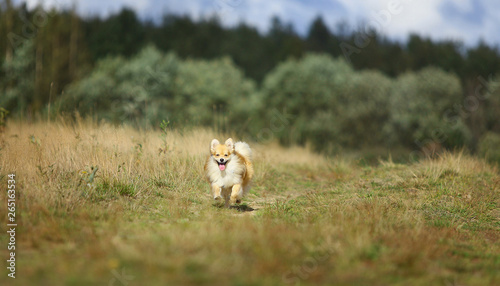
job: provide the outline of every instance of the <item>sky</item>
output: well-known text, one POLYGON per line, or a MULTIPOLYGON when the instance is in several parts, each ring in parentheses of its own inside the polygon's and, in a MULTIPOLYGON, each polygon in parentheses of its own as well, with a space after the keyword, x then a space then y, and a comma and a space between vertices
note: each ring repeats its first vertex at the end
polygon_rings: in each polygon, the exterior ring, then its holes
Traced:
POLYGON ((496 0, 85 0, 27 0, 28 6, 33 7, 41 2, 46 7, 68 8, 75 4, 81 16, 99 15, 104 17, 117 12, 123 7, 133 8, 141 18, 160 21, 162 15, 168 13, 188 15, 195 19, 217 16, 226 27, 234 26, 241 22, 257 27, 264 34, 269 27, 271 16, 279 16, 284 22, 291 23, 298 34, 305 35, 313 19, 320 15, 333 31, 341 21, 347 23, 353 28, 373 27, 380 33, 393 39, 405 41, 410 33, 414 33, 437 40, 452 40, 461 41, 470 46, 474 46, 481 40, 497 47, 500 43, 500 2, 496 0))

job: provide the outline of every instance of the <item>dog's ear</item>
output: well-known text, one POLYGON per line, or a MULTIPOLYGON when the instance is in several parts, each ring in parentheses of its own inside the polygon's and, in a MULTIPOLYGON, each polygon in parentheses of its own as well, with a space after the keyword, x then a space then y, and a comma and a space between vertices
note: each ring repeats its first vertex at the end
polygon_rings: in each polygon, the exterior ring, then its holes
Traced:
POLYGON ((234 144, 232 138, 228 138, 225 142, 225 144, 229 149, 232 153, 234 150, 234 144))
POLYGON ((210 147, 210 152, 213 153, 215 152, 215 147, 218 145, 220 145, 220 143, 217 139, 213 139, 211 142, 210 147))

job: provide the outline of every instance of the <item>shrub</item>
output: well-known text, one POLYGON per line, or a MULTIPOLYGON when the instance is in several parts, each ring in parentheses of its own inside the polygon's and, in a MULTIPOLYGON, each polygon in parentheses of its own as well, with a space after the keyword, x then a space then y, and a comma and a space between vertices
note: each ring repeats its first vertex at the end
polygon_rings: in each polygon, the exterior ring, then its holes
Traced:
POLYGON ((98 62, 92 73, 82 80, 71 85, 59 99, 56 104, 58 110, 72 112, 76 110, 83 116, 94 114, 100 119, 116 123, 124 122, 145 123, 155 123, 160 122, 162 118, 167 118, 175 108, 169 104, 169 99, 173 97, 174 87, 174 82, 180 62, 174 54, 163 55, 154 48, 147 47, 129 61, 119 57, 107 58, 98 62))
POLYGON ((342 60, 335 60, 326 55, 311 55, 299 61, 292 59, 280 64, 266 77, 262 87, 261 98, 264 109, 265 124, 271 120, 272 116, 271 112, 279 112, 287 115, 288 128, 274 134, 283 144, 305 144, 306 138, 321 137, 313 141, 319 144, 315 147, 322 148, 319 140, 330 140, 337 130, 329 126, 322 126, 334 118, 328 113, 334 113, 341 95, 348 86, 347 82, 353 73, 352 68, 342 60), (315 123, 311 121, 318 116, 315 123), (312 125, 317 127, 311 130, 312 125))
POLYGON ((452 148, 467 145, 471 137, 470 132, 460 117, 451 118, 445 117, 454 111, 453 106, 462 102, 462 94, 459 80, 455 75, 447 73, 437 68, 427 68, 415 73, 408 73, 399 77, 393 87, 391 93, 391 114, 389 122, 385 129, 386 133, 393 143, 399 143, 409 147, 423 148, 428 144, 438 144, 448 148, 452 148))
MULTIPOLYGON (((392 81, 378 72, 370 71, 355 73, 352 69, 344 60, 334 59, 326 55, 318 55, 310 54, 300 61, 290 60, 280 65, 266 77, 262 91, 262 100, 267 111, 278 109, 288 115, 287 121, 290 126, 285 130, 276 134, 282 143, 304 144, 309 141, 316 150, 330 152, 336 150, 341 146, 352 148, 356 148, 379 143, 384 141, 382 130, 389 115, 388 104, 388 95, 392 81)), ((269 121, 270 113, 266 117, 269 121)))
POLYGON ((485 114, 486 124, 487 129, 495 132, 500 133, 500 122, 498 114, 498 110, 500 110, 500 76, 497 77, 489 81, 487 89, 487 94, 483 95, 486 100, 485 106, 486 106, 485 114))
POLYGON ((340 123, 341 130, 340 143, 345 146, 360 148, 361 147, 369 147, 375 145, 383 145, 387 141, 384 135, 383 130, 390 114, 389 105, 389 97, 392 81, 384 75, 376 71, 364 71, 356 73, 352 77, 347 91, 342 97, 342 103, 337 111, 337 119, 340 123))
POLYGON ((488 132, 480 139, 479 144, 479 155, 485 158, 490 162, 495 163, 500 165, 500 134, 491 132, 488 132))
POLYGON ((198 124, 207 126, 211 124, 213 117, 213 106, 226 110, 227 121, 244 115, 243 108, 247 106, 247 102, 254 91, 254 83, 244 78, 242 72, 227 58, 210 61, 199 61, 191 60, 184 62, 180 60, 173 54, 164 55, 153 47, 146 47, 137 55, 128 61, 120 57, 108 58, 100 61, 90 75, 78 82, 71 85, 61 97, 56 104, 58 111, 79 111, 82 116, 94 114, 99 118, 116 123, 127 122, 142 126, 152 124, 157 127, 162 120, 167 119, 175 125, 198 124))
POLYGON ((27 40, 15 50, 12 60, 3 62, 1 68, 5 77, 0 79, 2 94, 0 97, 0 106, 15 113, 16 112, 24 113, 28 110, 28 105, 34 103, 35 97, 35 54, 33 41, 27 40))
POLYGON ((255 92, 255 84, 251 81, 245 78, 243 74, 228 57, 209 61, 189 60, 183 63, 180 67, 178 76, 176 82, 176 95, 174 99, 174 104, 177 108, 177 118, 183 118, 193 124, 206 126, 210 126, 217 120, 216 116, 222 116, 228 128, 234 131, 246 121, 249 115, 248 112, 252 106, 252 97, 255 92))

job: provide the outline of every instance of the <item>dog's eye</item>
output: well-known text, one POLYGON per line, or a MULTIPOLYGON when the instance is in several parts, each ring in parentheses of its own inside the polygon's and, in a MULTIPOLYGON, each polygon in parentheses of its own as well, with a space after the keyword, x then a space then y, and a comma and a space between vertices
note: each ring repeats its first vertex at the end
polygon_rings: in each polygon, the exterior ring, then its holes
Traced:
POLYGON ((229 155, 227 154, 223 155, 226 157, 229 155))
POLYGON ((217 154, 216 154, 217 157, 221 155, 217 154))

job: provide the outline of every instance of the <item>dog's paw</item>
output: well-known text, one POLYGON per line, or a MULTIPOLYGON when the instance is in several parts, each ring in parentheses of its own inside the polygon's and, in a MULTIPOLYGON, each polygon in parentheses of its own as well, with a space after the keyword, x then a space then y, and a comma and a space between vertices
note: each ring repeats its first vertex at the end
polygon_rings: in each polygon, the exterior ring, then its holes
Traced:
POLYGON ((219 194, 218 196, 214 196, 214 200, 217 202, 221 202, 222 200, 222 198, 219 194))
POLYGON ((243 198, 236 196, 231 196, 230 200, 231 202, 231 204, 239 204, 241 203, 241 199, 243 198))

